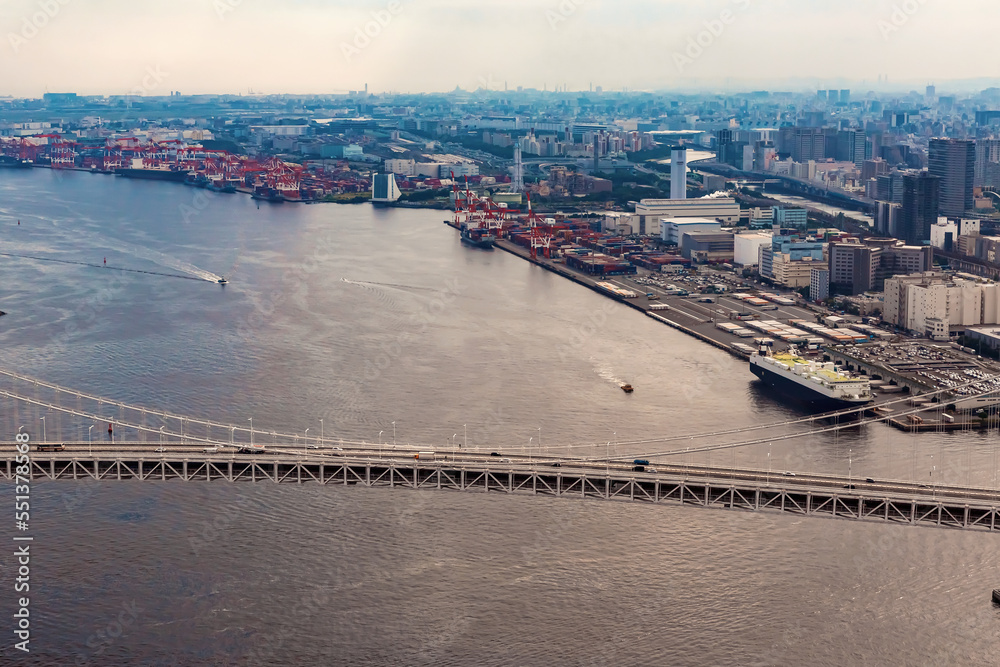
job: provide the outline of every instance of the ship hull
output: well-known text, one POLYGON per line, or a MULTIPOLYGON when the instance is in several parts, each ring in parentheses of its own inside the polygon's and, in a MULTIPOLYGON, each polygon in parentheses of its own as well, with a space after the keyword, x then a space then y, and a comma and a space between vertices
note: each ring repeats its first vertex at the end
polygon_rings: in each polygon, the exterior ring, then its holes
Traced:
POLYGON ((122 177, 149 180, 156 180, 185 183, 187 179, 187 172, 181 171, 162 170, 152 169, 134 169, 125 168, 115 170, 116 174, 122 177))
POLYGON ((795 402, 819 411, 828 411, 853 407, 860 407, 872 401, 868 400, 860 400, 854 401, 830 397, 758 364, 750 364, 750 371, 764 383, 779 393, 795 402))
POLYGON ((491 249, 494 247, 495 239, 484 239, 478 240, 468 237, 463 234, 461 237, 462 242, 477 248, 486 249, 491 249))

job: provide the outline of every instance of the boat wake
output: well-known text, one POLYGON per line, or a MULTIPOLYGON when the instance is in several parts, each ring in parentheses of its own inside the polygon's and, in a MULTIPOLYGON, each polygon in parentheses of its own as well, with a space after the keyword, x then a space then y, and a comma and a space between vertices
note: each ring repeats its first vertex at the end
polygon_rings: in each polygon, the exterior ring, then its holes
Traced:
POLYGON ((388 287, 398 289, 423 291, 432 292, 438 292, 439 290, 427 287, 407 285, 396 284, 365 281, 357 281, 342 277, 342 281, 346 283, 362 286, 369 286, 388 287))
POLYGON ((42 257, 24 254, 8 253, 4 253, 0 252, 0 256, 14 257, 34 260, 39 261, 76 265, 97 268, 119 271, 185 279, 199 281, 205 280, 203 278, 194 276, 136 269, 76 261, 42 257))
POLYGON ((622 379, 617 376, 608 368, 595 368, 595 373, 603 379, 616 386, 621 387, 627 383, 622 379))
POLYGON ((202 269, 194 265, 161 252, 138 245, 124 242, 113 239, 104 238, 102 239, 109 248, 138 257, 181 272, 191 277, 209 282, 217 283, 223 277, 202 269))

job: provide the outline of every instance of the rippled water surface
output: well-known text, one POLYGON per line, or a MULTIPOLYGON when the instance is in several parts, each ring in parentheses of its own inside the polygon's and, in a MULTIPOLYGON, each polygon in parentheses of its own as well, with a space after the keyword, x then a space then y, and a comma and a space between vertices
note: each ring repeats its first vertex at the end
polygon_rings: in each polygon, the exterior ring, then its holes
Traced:
MULTIPOLYGON (((996 665, 1000 619, 988 591, 1000 586, 996 537, 962 532, 619 503, 309 486, 104 482, 34 484, 33 664, 245 664, 253 654, 262 664, 996 665), (137 612, 118 637, 103 643, 97 632, 110 628, 127 606, 137 612)), ((739 361, 501 251, 465 249, 435 211, 373 210, 367 206, 258 206, 244 197, 82 173, 0 171, 0 252, 91 264, 64 264, 0 255, 0 367, 116 399, 245 426, 391 442, 535 452, 554 445, 600 455, 617 443, 775 422, 799 416, 763 389, 739 361), (617 384, 627 380, 637 388, 625 396, 617 384), (171 275, 121 272, 109 265, 171 275), (225 275, 226 288, 204 279, 225 275)), ((731 465, 996 484, 997 433, 912 436, 878 425, 678 459, 731 465)), ((18 404, 1 402, 0 429, 37 428, 45 415, 51 437, 86 439, 86 423, 18 404)), ((619 444, 620 452, 684 450, 684 439, 655 445, 619 444)), ((10 591, 10 558, 3 559, 4 589, 10 591)))

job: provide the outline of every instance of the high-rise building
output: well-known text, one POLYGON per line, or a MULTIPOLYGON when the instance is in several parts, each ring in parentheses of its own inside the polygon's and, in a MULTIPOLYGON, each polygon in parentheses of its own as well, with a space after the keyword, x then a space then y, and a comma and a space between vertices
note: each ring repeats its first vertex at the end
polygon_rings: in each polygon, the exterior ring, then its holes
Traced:
POLYGON ((876 158, 877 159, 866 159, 862 165, 862 180, 867 181, 881 175, 888 173, 888 165, 884 160, 876 158))
POLYGON ((862 169, 865 159, 866 135, 864 129, 850 129, 839 131, 836 138, 836 157, 837 161, 853 162, 858 169, 862 169))
POLYGON ((898 227, 899 236, 909 244, 918 245, 929 243, 931 227, 938 219, 940 178, 927 172, 920 172, 915 174, 904 174, 903 179, 903 188, 902 209, 898 227))
POLYGON ((874 229, 877 235, 889 237, 895 237, 899 235, 899 226, 901 215, 901 205, 890 201, 875 201, 874 229))
POLYGON ((830 273, 827 267, 812 267, 810 277, 810 299, 815 302, 821 302, 826 300, 830 295, 830 273))
POLYGON ((976 157, 975 141, 948 139, 930 139, 929 146, 929 173, 940 178, 939 211, 942 215, 958 217, 964 215, 966 211, 974 209, 973 187, 976 157))
POLYGON ((876 198, 877 200, 901 204, 903 196, 903 174, 896 172, 891 173, 876 175, 876 198))
POLYGON ((829 278, 831 288, 842 294, 857 294, 868 291, 882 291, 887 278, 898 275, 906 275, 930 270, 933 266, 933 248, 929 246, 909 246, 890 238, 870 238, 861 243, 831 243, 828 250, 829 278))
POLYGON ((825 146, 826 138, 823 129, 818 127, 782 127, 779 136, 781 143, 780 152, 790 154, 793 161, 803 163, 813 160, 823 160, 825 156, 825 146))
POLYGON ((1000 163, 1000 139, 980 139, 976 141, 976 155, 974 173, 974 186, 978 187, 983 186, 1000 187, 1000 183, 996 182, 991 182, 990 176, 997 174, 996 169, 990 169, 989 165, 1000 163))

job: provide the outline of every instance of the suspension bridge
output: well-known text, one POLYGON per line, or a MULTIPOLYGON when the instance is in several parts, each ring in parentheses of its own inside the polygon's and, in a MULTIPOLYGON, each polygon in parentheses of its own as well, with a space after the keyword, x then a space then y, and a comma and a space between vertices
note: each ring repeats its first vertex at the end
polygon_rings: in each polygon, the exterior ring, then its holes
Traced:
MULTIPOLYGON (((499 447, 489 451, 436 444, 373 443, 326 433, 322 419, 319 433, 292 433, 209 420, 122 402, 0 369, 0 446, 4 456, 0 472, 8 481, 26 473, 37 480, 158 480, 260 482, 457 490, 677 504, 992 531, 1000 529, 1000 486, 998 482, 998 440, 995 426, 988 416, 964 451, 939 456, 927 479, 918 474, 916 443, 913 447, 913 473, 903 478, 854 474, 849 449, 845 474, 828 470, 772 469, 770 451, 772 444, 853 430, 885 421, 886 416, 863 407, 763 424, 701 433, 674 434, 617 442, 613 453, 610 442, 555 444, 535 448, 499 447), (30 426, 32 446, 27 470, 15 460, 14 434, 30 426), (767 466, 736 464, 736 451, 761 450, 768 447, 767 466), (732 464, 711 464, 712 452, 732 451, 732 464), (707 455, 708 463, 690 461, 707 455)), ((882 403, 896 418, 929 410, 925 404, 913 408, 906 397, 882 403)), ((944 407, 948 395, 924 395, 944 407)))

